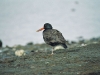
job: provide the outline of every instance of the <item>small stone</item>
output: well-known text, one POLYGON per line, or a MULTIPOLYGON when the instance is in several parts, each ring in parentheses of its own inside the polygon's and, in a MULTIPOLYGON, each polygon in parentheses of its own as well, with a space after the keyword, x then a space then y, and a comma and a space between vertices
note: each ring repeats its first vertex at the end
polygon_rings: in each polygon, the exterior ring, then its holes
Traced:
POLYGON ((29 67, 32 68, 36 68, 33 66, 29 67))
POLYGON ((86 46, 88 44, 83 44, 85 43, 81 44, 81 46, 86 46))
POLYGON ((65 58, 67 57, 62 57, 65 58))
POLYGON ((77 72, 77 74, 80 74, 80 72, 77 72))
POLYGON ((45 62, 45 64, 49 64, 49 62, 45 62))
POLYGON ((15 55, 20 57, 21 56, 26 55, 25 51, 22 49, 20 50, 15 51, 15 55))
POLYGON ((83 65, 78 65, 81 66, 83 65))

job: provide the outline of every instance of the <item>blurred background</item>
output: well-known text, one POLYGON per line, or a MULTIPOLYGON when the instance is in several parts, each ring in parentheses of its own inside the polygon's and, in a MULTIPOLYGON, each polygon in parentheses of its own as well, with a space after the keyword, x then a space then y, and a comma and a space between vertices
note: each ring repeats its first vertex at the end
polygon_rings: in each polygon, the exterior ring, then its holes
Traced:
POLYGON ((77 40, 77 37, 81 36, 85 38, 85 39, 89 39, 93 37, 99 37, 100 35, 100 0, 0 0, 0 38, 2 41, 4 46, 8 45, 11 46, 18 44, 24 45, 28 42, 39 43, 43 43, 42 32, 37 33, 36 30, 42 27, 43 27, 44 23, 51 23, 54 29, 57 29, 62 32, 63 36, 67 39, 65 40, 77 40))

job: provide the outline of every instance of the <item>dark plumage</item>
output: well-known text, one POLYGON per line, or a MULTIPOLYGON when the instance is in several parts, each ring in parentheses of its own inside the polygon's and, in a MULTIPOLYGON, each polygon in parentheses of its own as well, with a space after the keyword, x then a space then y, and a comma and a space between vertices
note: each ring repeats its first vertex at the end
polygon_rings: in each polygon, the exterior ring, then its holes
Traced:
POLYGON ((61 45, 65 48, 67 48, 66 44, 65 46, 66 41, 62 35, 62 33, 55 29, 46 29, 48 30, 44 30, 43 33, 43 38, 46 43, 52 46, 61 45))
MULTIPOLYGON (((43 38, 46 43, 54 47, 58 45, 60 45, 64 47, 65 48, 67 48, 66 41, 61 32, 55 29, 53 29, 52 25, 48 23, 45 23, 43 28, 42 28, 37 31, 40 31, 44 29, 43 34, 43 38)), ((52 50, 52 52, 53 52, 53 51, 52 50)))

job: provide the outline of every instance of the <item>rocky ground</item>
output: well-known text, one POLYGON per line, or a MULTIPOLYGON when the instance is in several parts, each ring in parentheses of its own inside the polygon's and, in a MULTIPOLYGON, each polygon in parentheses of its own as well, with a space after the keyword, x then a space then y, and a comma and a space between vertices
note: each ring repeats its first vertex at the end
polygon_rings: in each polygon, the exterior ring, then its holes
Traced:
POLYGON ((51 47, 45 44, 34 44, 30 43, 25 46, 17 45, 12 47, 8 47, 0 48, 0 75, 100 75, 100 42, 93 42, 89 43, 83 43, 85 44, 76 43, 68 45, 69 49, 59 50, 54 51, 54 55, 51 55, 51 47), (17 54, 19 50, 20 51, 22 52, 19 54, 17 54))

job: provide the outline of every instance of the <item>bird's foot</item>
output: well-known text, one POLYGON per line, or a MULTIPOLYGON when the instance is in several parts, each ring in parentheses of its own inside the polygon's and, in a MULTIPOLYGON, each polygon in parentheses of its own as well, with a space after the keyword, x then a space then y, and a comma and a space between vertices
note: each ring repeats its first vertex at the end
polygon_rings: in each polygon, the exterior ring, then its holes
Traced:
POLYGON ((51 53, 52 56, 54 53, 51 53))

